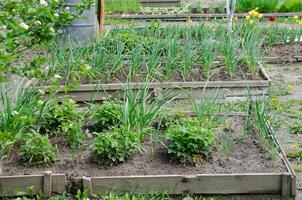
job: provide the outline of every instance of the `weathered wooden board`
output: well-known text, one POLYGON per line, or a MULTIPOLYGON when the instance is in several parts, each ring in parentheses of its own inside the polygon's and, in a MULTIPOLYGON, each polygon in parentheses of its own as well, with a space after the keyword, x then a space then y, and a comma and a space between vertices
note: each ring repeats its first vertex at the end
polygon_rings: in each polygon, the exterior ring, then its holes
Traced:
MULTIPOLYGON (((227 17, 226 14, 222 13, 211 13, 210 15, 208 14, 136 14, 118 15, 120 14, 112 15, 108 15, 107 18, 118 18, 129 19, 148 20, 152 19, 173 20, 183 20, 192 19, 192 20, 196 19, 205 18, 209 18, 209 16, 214 19, 215 18, 223 18, 227 17)), ((268 17, 273 15, 277 17, 285 17, 302 16, 302 12, 293 12, 291 13, 263 13, 264 17, 268 17)), ((241 18, 246 16, 246 13, 235 13, 234 16, 237 17, 241 18)))
MULTIPOLYGON (((230 97, 243 97, 249 94, 254 95, 266 95, 267 91, 271 84, 271 80, 270 78, 264 69, 261 69, 261 74, 263 80, 230 81, 220 81, 198 82, 163 82, 161 83, 157 82, 149 84, 150 93, 154 96, 161 97, 166 90, 169 90, 172 94, 176 94, 174 100, 183 100, 188 99, 192 97, 198 100, 204 97, 213 97, 218 94, 217 98, 224 99, 230 97)), ((134 91, 139 90, 145 83, 115 83, 111 84, 92 84, 82 85, 76 90, 64 92, 64 88, 62 85, 57 91, 57 95, 60 96, 68 95, 74 100, 78 102, 97 101, 102 101, 110 97, 120 99, 124 98, 123 91, 128 85, 134 91)), ((51 86, 45 86, 38 88, 43 90, 47 93, 50 87, 51 86)))
POLYGON ((92 193, 104 192, 112 190, 125 192, 126 191, 142 193, 157 192, 165 191, 169 194, 181 194, 185 192, 189 192, 193 194, 274 194, 286 196, 291 196, 291 181, 291 177, 289 173, 282 174, 280 173, 260 173, 258 174, 211 174, 192 176, 179 176, 175 175, 165 176, 133 176, 111 177, 94 177, 90 178, 92 187, 92 193))
POLYGON ((0 197, 8 196, 13 197, 11 196, 30 195, 28 194, 33 195, 37 194, 41 192, 47 197, 54 193, 62 194, 65 190, 66 185, 67 183, 65 175, 61 174, 56 174, 46 173, 48 174, 40 175, 31 175, 9 176, 0 176, 0 197))

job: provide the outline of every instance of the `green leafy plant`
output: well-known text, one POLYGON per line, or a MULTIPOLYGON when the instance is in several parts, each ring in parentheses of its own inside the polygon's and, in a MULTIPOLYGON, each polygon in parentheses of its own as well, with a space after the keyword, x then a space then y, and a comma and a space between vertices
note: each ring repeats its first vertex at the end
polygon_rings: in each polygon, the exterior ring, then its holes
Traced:
POLYGON ((39 133, 34 132, 24 135, 24 144, 21 145, 19 155, 22 162, 26 165, 36 165, 38 164, 49 165, 55 162, 56 158, 56 148, 52 146, 47 136, 40 135, 39 133))
POLYGON ((210 77, 212 70, 213 66, 213 62, 217 54, 217 51, 215 41, 211 36, 210 34, 204 34, 204 36, 199 44, 198 53, 198 54, 200 57, 202 63, 202 67, 203 73, 206 79, 208 80, 210 77))
POLYGON ((118 117, 118 112, 116 112, 120 109, 121 105, 110 101, 105 101, 103 104, 99 105, 91 104, 89 108, 89 116, 90 120, 92 120, 94 124, 93 123, 93 128, 97 131, 102 131, 106 129, 108 129, 115 126, 116 127, 120 125, 120 120, 118 117))
POLYGON ((95 163, 102 164, 113 164, 123 162, 136 153, 142 149, 140 142, 141 142, 140 137, 140 133, 133 131, 123 127, 115 128, 103 133, 99 133, 94 141, 92 145, 93 155, 93 159, 95 163))
POLYGON ((226 66, 226 70, 229 77, 232 78, 237 68, 237 66, 240 60, 239 48, 240 42, 239 40, 230 34, 230 35, 225 36, 222 40, 222 53, 224 58, 224 62, 226 66))
POLYGON ((116 108, 117 117, 120 121, 122 125, 130 130, 139 130, 140 134, 144 134, 145 130, 149 128, 152 124, 162 108, 166 105, 166 103, 172 99, 174 95, 165 90, 161 98, 153 98, 150 92, 150 81, 146 81, 141 87, 137 92, 133 90, 130 84, 127 84, 127 86, 124 90, 124 100, 121 106, 116 108))
POLYGON ((175 68, 177 64, 176 62, 179 56, 180 50, 180 46, 178 41, 176 38, 172 38, 167 41, 167 50, 165 51, 164 52, 165 68, 164 69, 165 72, 164 72, 167 77, 170 77, 172 72, 175 68))
POLYGON ((302 10, 302 1, 300 0, 285 0, 283 4, 281 6, 279 10, 281 12, 301 12, 302 10))
POLYGON ((78 109, 78 103, 77 105, 75 101, 67 97, 63 97, 62 102, 55 102, 51 105, 49 109, 45 114, 43 121, 43 125, 41 127, 40 132, 45 134, 54 135, 64 135, 64 131, 62 130, 65 126, 66 129, 66 124, 72 123, 76 123, 82 125, 83 121, 83 114, 78 109))
POLYGON ((2 106, 2 111, 0 114, 0 143, 4 150, 10 150, 22 137, 26 133, 33 129, 39 129, 42 123, 44 118, 44 114, 47 110, 49 106, 51 101, 41 99, 44 92, 40 91, 35 88, 35 83, 22 80, 16 80, 16 82, 10 82, 10 84, 6 84, 2 85, 0 92, 0 98, 2 106))
POLYGON ((295 122, 295 123, 290 125, 289 127, 291 135, 292 134, 302 134, 302 122, 295 122))
POLYGON ((256 74, 259 70, 259 63, 261 62, 263 55, 262 47, 263 41, 261 38, 262 37, 262 33, 260 29, 254 27, 250 28, 248 28, 245 32, 245 36, 244 34, 242 44, 243 50, 243 58, 248 68, 249 72, 256 74))
POLYGON ((202 122, 197 119, 187 119, 189 118, 183 120, 183 122, 175 125, 170 126, 167 130, 167 137, 168 139, 166 147, 167 147, 167 152, 171 157, 171 158, 179 161, 182 163, 188 163, 198 165, 202 164, 203 160, 209 157, 212 146, 215 142, 213 130, 204 127, 202 122))

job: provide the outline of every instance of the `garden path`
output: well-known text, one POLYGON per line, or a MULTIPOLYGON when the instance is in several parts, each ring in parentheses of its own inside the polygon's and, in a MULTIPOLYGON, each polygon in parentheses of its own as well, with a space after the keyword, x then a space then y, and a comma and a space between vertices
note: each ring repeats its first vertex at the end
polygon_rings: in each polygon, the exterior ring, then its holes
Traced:
MULTIPOLYGON (((272 95, 276 97, 276 104, 280 104, 279 108, 280 112, 279 112, 277 117, 279 121, 281 126, 277 134, 278 138, 280 141, 281 145, 285 151, 287 153, 295 151, 296 144, 302 144, 302 134, 290 134, 290 126, 295 123, 302 124, 302 66, 301 62, 296 64, 288 64, 272 65, 268 66, 269 72, 272 79, 272 95)), ((290 160, 297 174, 297 182, 298 194, 296 199, 302 200, 302 162, 294 159, 290 160)))

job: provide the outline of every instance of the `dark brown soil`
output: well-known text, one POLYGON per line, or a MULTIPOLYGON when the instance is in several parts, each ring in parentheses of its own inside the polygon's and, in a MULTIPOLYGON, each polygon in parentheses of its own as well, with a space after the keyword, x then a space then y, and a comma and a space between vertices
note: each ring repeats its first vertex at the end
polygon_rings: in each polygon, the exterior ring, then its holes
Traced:
POLYGON ((302 42, 299 42, 292 45, 288 44, 280 44, 276 45, 268 50, 267 55, 267 56, 272 57, 288 58, 292 58, 295 56, 302 56, 302 42))
POLYGON ((3 173, 5 175, 35 174, 50 170, 56 173, 63 173, 73 177, 78 176, 113 176, 136 175, 182 175, 205 174, 212 174, 251 173, 271 173, 286 172, 286 168, 281 160, 273 162, 269 159, 262 156, 263 152, 261 148, 257 144, 257 134, 253 133, 239 141, 243 133, 243 123, 244 121, 242 117, 235 117, 228 122, 231 126, 231 132, 216 135, 222 141, 228 138, 235 144, 229 150, 229 154, 222 153, 227 151, 218 147, 213 148, 212 153, 212 159, 204 161, 200 167, 196 167, 189 165, 185 165, 171 162, 169 158, 165 153, 165 148, 159 144, 156 148, 155 154, 151 155, 152 145, 147 139, 144 143, 146 152, 138 154, 124 163, 109 167, 105 167, 100 165, 90 163, 92 153, 88 148, 79 152, 76 159, 76 164, 72 165, 70 160, 71 156, 70 148, 62 147, 60 140, 55 142, 59 147, 59 152, 57 156, 59 160, 52 166, 48 167, 26 167, 20 164, 17 154, 14 155, 10 161, 4 164, 3 173), (229 133, 229 137, 225 136, 229 133))
MULTIPOLYGON (((162 69, 163 67, 161 63, 156 71, 152 77, 153 82, 195 82, 208 81, 204 75, 201 65, 195 65, 190 71, 187 77, 184 77, 181 69, 174 69, 171 74, 165 75, 162 69)), ((231 77, 226 73, 225 67, 221 66, 216 66, 211 70, 211 74, 209 78, 210 81, 230 81, 253 80, 264 80, 260 73, 253 74, 248 72, 248 69, 244 66, 239 66, 238 68, 231 77)), ((126 83, 129 78, 129 67, 125 65, 124 69, 122 69, 116 74, 114 78, 106 79, 102 73, 101 77, 97 78, 93 80, 82 79, 80 84, 99 83, 126 83)), ((143 82, 147 78, 148 74, 143 65, 140 69, 135 76, 131 78, 131 82, 143 82)))

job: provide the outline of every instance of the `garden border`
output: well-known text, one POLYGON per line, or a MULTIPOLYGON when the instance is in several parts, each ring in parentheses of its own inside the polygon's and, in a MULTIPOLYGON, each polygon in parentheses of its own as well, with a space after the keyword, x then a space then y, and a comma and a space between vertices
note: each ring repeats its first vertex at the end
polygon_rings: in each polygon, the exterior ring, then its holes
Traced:
POLYGON ((43 174, 37 175, 27 175, 5 176, 0 176, 0 197, 10 197, 24 195, 38 195, 42 191, 45 197, 50 197, 54 193, 62 194, 65 192, 65 188, 67 184, 66 176, 63 174, 54 174, 53 175, 51 171, 47 171, 43 174))
MULTIPOLYGON (((199 99, 205 96, 214 96, 218 95, 217 98, 224 99, 238 97, 245 97, 249 93, 256 96, 263 95, 267 95, 268 89, 271 85, 271 80, 269 76, 265 70, 261 67, 260 73, 261 77, 265 80, 230 81, 188 82, 174 82, 150 83, 149 88, 154 96, 155 97, 162 97, 164 91, 168 89, 178 95, 173 100, 186 100, 192 98, 199 99)), ((96 101, 102 101, 108 99, 108 97, 112 97, 122 99, 123 97, 123 90, 129 84, 125 83, 113 83, 109 84, 92 84, 80 85, 78 89, 65 92, 64 90, 64 86, 59 87, 56 93, 57 96, 63 96, 67 94, 71 98, 77 102, 96 101)), ((140 89, 143 83, 130 83, 130 88, 135 91, 140 89)), ((42 86, 38 88, 42 90, 48 95, 48 91, 53 87, 50 86, 42 86)))
MULTIPOLYGON (((142 20, 149 20, 158 19, 165 20, 182 21, 190 19, 193 20, 197 20, 201 18, 213 19, 216 18, 224 18, 228 16, 224 13, 208 13, 206 14, 122 14, 124 15, 118 14, 109 15, 105 16, 108 18, 115 19, 121 19, 142 20)), ((290 12, 288 13, 263 13, 263 17, 267 18, 271 16, 281 17, 285 17, 302 16, 302 12, 290 12)), ((248 14, 246 13, 236 13, 235 12, 234 17, 243 18, 248 14)))
POLYGON ((64 193, 67 185, 72 182, 74 183, 73 187, 82 189, 86 188, 91 196, 100 192, 108 192, 108 190, 137 192, 141 193, 158 192, 166 192, 172 195, 177 195, 185 192, 189 192, 193 194, 260 194, 290 196, 296 196, 296 175, 282 148, 281 147, 279 141, 275 138, 269 124, 265 123, 271 135, 271 138, 279 150, 280 156, 285 166, 287 171, 282 173, 253 173, 231 174, 208 174, 186 175, 165 175, 133 176, 116 176, 94 177, 79 177, 75 178, 70 182, 66 181, 66 175, 62 174, 53 174, 49 171, 44 173, 44 175, 31 175, 9 176, 0 176, 0 183, 2 186, 0 192, 0 197, 6 196, 21 196, 10 192, 17 188, 24 192, 23 194, 31 195, 38 194, 40 190, 47 198, 53 194, 60 194, 64 193), (37 190, 33 193, 27 189, 32 186, 37 190))

